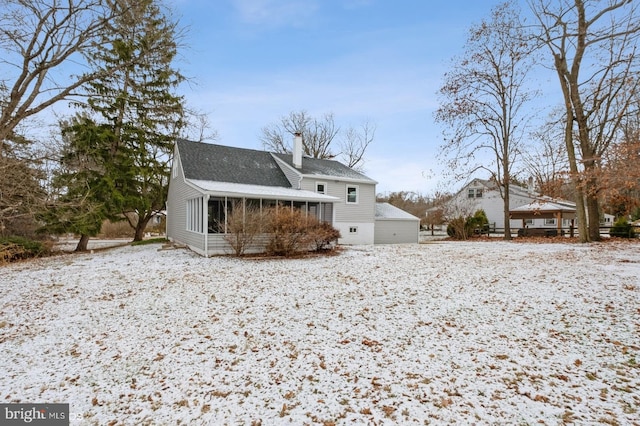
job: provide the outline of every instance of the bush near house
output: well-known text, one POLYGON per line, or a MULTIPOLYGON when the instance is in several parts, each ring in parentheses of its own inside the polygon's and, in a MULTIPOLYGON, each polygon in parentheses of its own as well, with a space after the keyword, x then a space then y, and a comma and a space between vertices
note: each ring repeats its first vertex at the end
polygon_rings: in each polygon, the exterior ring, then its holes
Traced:
MULTIPOLYGON (((236 256, 241 256, 245 254, 246 250, 253 246, 264 225, 264 215, 259 208, 251 206, 243 207, 242 203, 234 203, 231 210, 226 219, 226 232, 224 239, 232 248, 236 256)), ((225 226, 225 224, 218 224, 221 226, 225 226)))
POLYGON ((316 223, 311 225, 309 230, 307 231, 310 235, 316 251, 327 250, 334 248, 336 242, 341 236, 340 232, 330 224, 326 222, 321 222, 316 219, 316 223))
POLYGON ((609 233, 611 237, 630 238, 635 237, 635 232, 632 224, 628 222, 628 220, 624 217, 619 217, 610 229, 609 233))
POLYGON ((321 222, 316 218, 298 209, 284 208, 271 208, 262 210, 252 206, 243 207, 242 203, 237 203, 230 209, 230 213, 227 215, 225 224, 221 224, 226 230, 224 237, 236 256, 242 256, 250 249, 257 249, 274 256, 290 256, 301 252, 326 250, 332 249, 340 236, 340 232, 329 223, 321 222))
POLYGON ((290 256, 302 252, 327 249, 339 238, 340 232, 328 224, 319 222, 317 218, 310 216, 298 209, 279 208, 268 211, 266 217, 266 231, 270 237, 266 247, 266 252, 271 255, 284 256, 290 256))
POLYGON ((312 241, 308 233, 309 225, 308 217, 298 209, 280 208, 267 212, 267 232, 271 235, 266 247, 267 253, 271 255, 284 256, 289 256, 297 252, 307 251, 312 241))

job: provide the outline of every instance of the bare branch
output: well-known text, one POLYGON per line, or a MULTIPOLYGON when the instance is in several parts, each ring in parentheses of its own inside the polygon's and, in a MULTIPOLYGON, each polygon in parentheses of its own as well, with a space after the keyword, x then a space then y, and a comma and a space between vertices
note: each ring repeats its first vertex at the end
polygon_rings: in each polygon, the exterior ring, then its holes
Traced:
POLYGON ((55 103, 72 95, 77 88, 96 77, 95 72, 87 72, 83 67, 85 50, 91 47, 97 40, 105 26, 113 16, 107 0, 13 0, 0 0, 0 49, 2 53, 0 62, 6 93, 0 100, 2 108, 0 115, 0 148, 21 121, 42 111, 55 103), (53 76, 55 70, 63 64, 77 70, 77 74, 71 76, 68 80, 53 76))

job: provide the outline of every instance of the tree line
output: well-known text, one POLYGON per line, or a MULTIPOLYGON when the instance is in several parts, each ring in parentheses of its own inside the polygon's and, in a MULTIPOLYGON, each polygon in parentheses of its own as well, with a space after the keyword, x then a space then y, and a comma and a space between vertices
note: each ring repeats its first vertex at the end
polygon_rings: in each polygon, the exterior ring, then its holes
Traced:
MULTIPOLYGON (((0 0, 0 230, 0 235, 70 232, 81 236, 78 249, 85 249, 89 237, 97 234, 105 219, 129 221, 135 238, 140 240, 150 218, 164 208, 173 144, 176 138, 195 133, 197 141, 208 137, 208 118, 190 109, 177 89, 185 80, 175 63, 185 35, 171 9, 157 0, 0 0), (64 101, 72 107, 73 115, 60 118, 60 129, 53 143, 28 138, 28 126, 37 126, 41 113, 64 101)), ((640 30, 636 3, 623 0, 527 0, 530 21, 524 23, 518 2, 509 1, 492 8, 489 18, 471 27, 463 55, 453 58, 439 91, 439 106, 434 118, 444 127, 441 157, 450 165, 452 179, 460 180, 482 170, 500 185, 507 217, 510 185, 531 176, 542 193, 572 197, 577 203, 581 239, 586 242, 599 239, 598 224, 604 205, 619 215, 627 215, 640 207, 639 145, 637 40, 640 30), (542 67, 555 77, 561 105, 544 105, 549 117, 542 121, 531 115, 532 105, 541 105, 532 72, 542 67)), ((340 130, 330 112, 318 118, 303 111, 295 111, 262 129, 261 142, 269 151, 290 152, 291 134, 302 133, 305 154, 315 158, 338 159, 357 170, 363 167, 366 150, 373 141, 376 128, 370 122, 340 130)), ((388 201, 423 218, 422 208, 434 203, 417 194, 402 192, 387 197, 388 201)))
MULTIPOLYGON (((636 53, 640 28, 637 3, 625 0, 527 0, 528 20, 524 18, 519 2, 508 1, 493 8, 490 17, 471 27, 463 55, 453 58, 440 90, 440 105, 434 117, 444 128, 441 156, 449 166, 453 179, 460 180, 482 171, 498 184, 503 201, 505 223, 509 223, 509 186, 527 175, 534 178, 536 188, 548 195, 572 198, 576 202, 579 233, 582 242, 600 240, 599 225, 604 206, 619 216, 638 215, 640 207, 640 172, 636 166, 640 158, 638 115, 640 78, 639 57, 636 53), (539 88, 542 81, 532 79, 535 70, 556 80, 554 92, 559 93, 560 105, 544 105, 539 88), (542 121, 536 118, 535 108, 548 112, 548 118, 542 121)), ((506 226, 504 238, 511 239, 510 229, 506 226)))

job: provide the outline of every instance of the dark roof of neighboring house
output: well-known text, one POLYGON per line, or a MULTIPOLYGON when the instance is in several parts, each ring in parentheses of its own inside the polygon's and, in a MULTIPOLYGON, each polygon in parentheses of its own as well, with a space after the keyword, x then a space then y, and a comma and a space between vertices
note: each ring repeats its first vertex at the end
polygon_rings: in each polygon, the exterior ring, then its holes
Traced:
POLYGON ((177 140, 177 145, 185 177, 188 179, 225 182, 267 186, 291 187, 290 183, 270 153, 263 151, 181 140, 177 140))
MULTIPOLYGON (((301 169, 296 169, 303 175, 329 176, 357 180, 361 180, 375 182, 370 178, 339 162, 334 160, 320 159, 312 158, 303 156, 301 169)), ((274 155, 289 165, 293 167, 292 156, 291 154, 284 154, 274 153, 274 155)))

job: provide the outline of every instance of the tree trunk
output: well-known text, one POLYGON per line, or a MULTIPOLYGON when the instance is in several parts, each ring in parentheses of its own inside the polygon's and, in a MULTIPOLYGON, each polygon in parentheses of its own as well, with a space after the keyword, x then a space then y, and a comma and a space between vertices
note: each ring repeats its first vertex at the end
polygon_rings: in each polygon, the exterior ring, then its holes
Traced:
POLYGON ((150 219, 150 217, 145 217, 147 218, 138 218, 138 221, 135 228, 135 235, 133 241, 142 241, 145 233, 146 227, 150 219))
POLYGON ((89 235, 83 234, 82 234, 78 243, 75 250, 77 252, 82 252, 87 251, 87 248, 89 239, 89 235))
POLYGON ((565 134, 564 136, 571 175, 571 181, 572 187, 575 193, 576 212, 578 224, 578 231, 580 242, 585 243, 590 241, 588 230, 587 218, 585 212, 584 195, 585 191, 581 182, 573 141, 573 129, 572 110, 567 105, 567 122, 565 125, 565 134))
POLYGON ((510 202, 509 189, 510 183, 505 180, 504 189, 505 193, 503 198, 504 202, 503 206, 504 214, 504 233, 503 240, 510 240, 512 239, 510 227, 510 215, 509 211, 510 207, 510 202))
POLYGON ((599 202, 595 196, 587 196, 586 204, 588 217, 589 227, 589 236, 591 241, 601 241, 600 230, 600 215, 599 202))
MULTIPOLYGON (((586 205, 586 209, 588 218, 588 229, 590 241, 601 241, 599 226, 600 228, 600 211, 598 197, 598 181, 596 177, 598 174, 596 168, 598 167, 594 160, 584 161, 584 189, 586 205)), ((589 147, 585 147, 583 150, 589 158, 596 158, 596 153, 589 147)))

